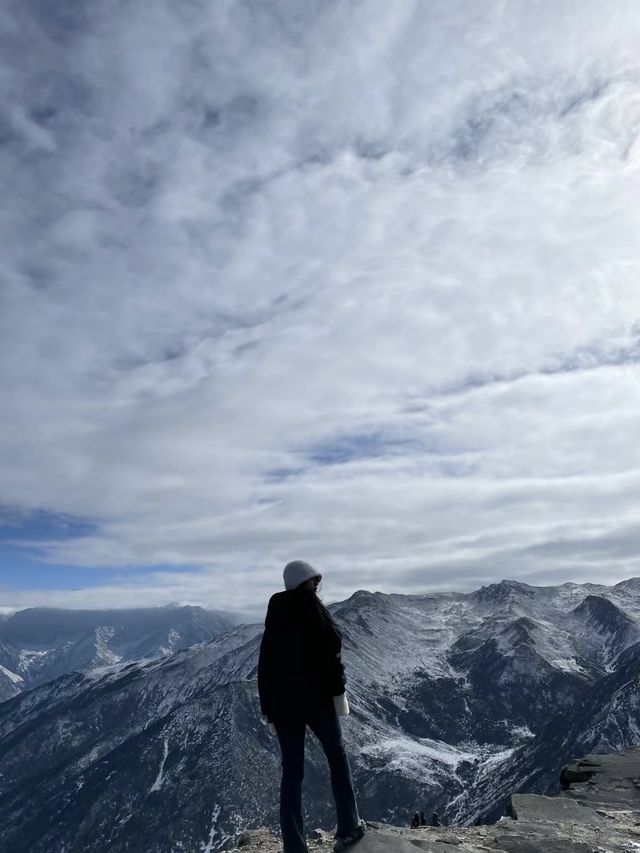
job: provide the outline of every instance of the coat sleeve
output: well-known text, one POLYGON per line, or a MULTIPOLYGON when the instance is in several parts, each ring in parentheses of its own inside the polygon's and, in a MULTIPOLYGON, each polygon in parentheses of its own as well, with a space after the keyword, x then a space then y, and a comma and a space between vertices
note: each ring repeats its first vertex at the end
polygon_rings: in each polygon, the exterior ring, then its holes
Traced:
POLYGON ((258 666, 258 689, 262 714, 269 718, 273 704, 274 682, 275 654, 274 632, 268 612, 260 647, 258 666))

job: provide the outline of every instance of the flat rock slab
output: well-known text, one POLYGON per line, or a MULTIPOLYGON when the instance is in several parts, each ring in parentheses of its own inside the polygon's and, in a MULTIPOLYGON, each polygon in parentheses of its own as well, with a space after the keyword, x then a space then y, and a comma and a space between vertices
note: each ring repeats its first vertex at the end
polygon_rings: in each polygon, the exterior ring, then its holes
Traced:
POLYGON ((512 811, 517 820, 564 822, 584 823, 596 825, 604 823, 604 818, 599 815, 592 809, 586 807, 579 802, 567 798, 528 794, 516 794, 511 796, 511 805, 512 811))
POLYGON ((376 822, 367 822, 367 831, 363 839, 348 849, 358 853, 366 853, 370 850, 374 851, 383 850, 387 853, 407 853, 422 850, 431 853, 463 853, 463 851, 481 851, 486 849, 482 846, 476 847, 469 838, 470 846, 461 841, 459 833, 452 829, 444 828, 425 827, 412 830, 403 828, 395 827, 376 822))
POLYGON ((631 810, 640 812, 640 748, 633 748, 614 755, 590 754, 565 766, 561 773, 561 785, 569 787, 561 793, 561 797, 578 802, 585 806, 596 808, 603 807, 609 809, 631 810))
MULTIPOLYGON (((488 832, 483 839, 483 850, 490 850, 502 853, 597 853, 602 853, 599 843, 607 836, 600 837, 599 830, 590 825, 570 825, 566 823, 553 824, 546 822, 524 822, 517 821, 510 823, 501 823, 494 832, 488 832)), ((611 853, 622 850, 621 846, 607 848, 611 853)))
POLYGON ((348 848, 349 853, 388 853, 416 853, 416 848, 415 844, 400 837, 374 830, 368 830, 360 840, 348 848))

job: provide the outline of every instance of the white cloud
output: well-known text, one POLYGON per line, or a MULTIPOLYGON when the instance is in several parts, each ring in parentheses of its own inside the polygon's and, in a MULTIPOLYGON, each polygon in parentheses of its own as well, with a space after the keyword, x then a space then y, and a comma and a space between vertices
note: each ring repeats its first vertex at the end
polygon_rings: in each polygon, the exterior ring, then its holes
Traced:
POLYGON ((352 4, 156 3, 67 12, 35 2, 15 4, 0 19, 12 38, 0 75, 6 111, 0 126, 0 173, 5 191, 0 338, 5 415, 0 426, 0 501, 6 506, 66 513, 95 521, 96 533, 45 546, 48 560, 127 568, 134 584, 136 564, 207 565, 206 573, 158 575, 144 594, 160 601, 214 596, 234 607, 257 606, 289 556, 305 557, 334 572, 336 598, 358 587, 472 586, 497 576, 617 579, 638 572, 634 554, 618 546, 635 520, 638 495, 638 341, 640 65, 636 56, 640 16, 634 4, 557 3, 367 3, 352 4), (228 577, 245 578, 229 598, 228 577), (560 550, 558 541, 586 544, 560 550))

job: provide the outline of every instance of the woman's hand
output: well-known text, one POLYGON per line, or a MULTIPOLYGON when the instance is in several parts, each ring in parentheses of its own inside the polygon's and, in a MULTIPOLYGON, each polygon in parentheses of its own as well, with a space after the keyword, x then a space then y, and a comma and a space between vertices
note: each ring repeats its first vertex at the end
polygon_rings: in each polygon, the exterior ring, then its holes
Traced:
POLYGON ((338 716, 344 716, 349 715, 350 711, 346 695, 346 692, 339 695, 333 696, 335 710, 338 716))

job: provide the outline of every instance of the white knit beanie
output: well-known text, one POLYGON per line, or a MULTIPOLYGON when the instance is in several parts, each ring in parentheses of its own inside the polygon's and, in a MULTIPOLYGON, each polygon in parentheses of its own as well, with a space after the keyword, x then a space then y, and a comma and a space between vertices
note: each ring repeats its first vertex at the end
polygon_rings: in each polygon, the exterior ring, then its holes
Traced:
POLYGON ((321 573, 312 567, 309 563, 299 560, 295 560, 287 564, 284 569, 283 576, 286 590, 294 590, 302 583, 312 578, 321 577, 321 573))

